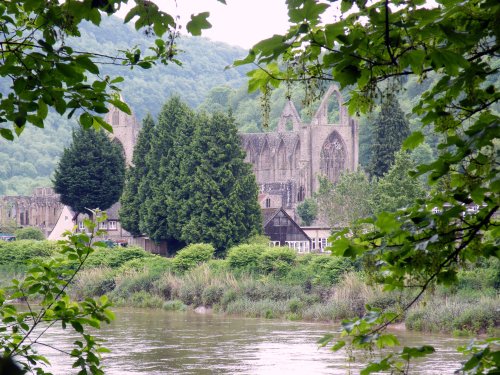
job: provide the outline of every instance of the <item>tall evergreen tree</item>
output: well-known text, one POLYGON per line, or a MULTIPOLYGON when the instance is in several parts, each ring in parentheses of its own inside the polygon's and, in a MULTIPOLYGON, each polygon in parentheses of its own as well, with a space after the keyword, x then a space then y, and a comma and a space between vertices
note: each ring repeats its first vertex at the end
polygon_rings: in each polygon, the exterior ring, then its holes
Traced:
POLYGON ((142 127, 139 133, 137 143, 135 147, 132 160, 133 164, 128 170, 126 174, 124 189, 120 200, 121 204, 120 213, 120 220, 123 227, 133 235, 140 235, 141 233, 139 226, 140 218, 140 204, 146 199, 146 186, 139 192, 139 187, 141 182, 148 173, 148 164, 144 162, 151 148, 151 142, 155 133, 155 124, 152 116, 148 114, 143 121, 142 127))
POLYGON ((108 138, 107 134, 101 131, 79 129, 73 132, 72 145, 65 149, 56 169, 53 181, 55 190, 59 194, 62 203, 69 206, 75 213, 75 220, 80 213, 88 213, 87 209, 99 208, 105 210, 118 201, 123 189, 125 170, 125 162, 122 148, 108 138))
POLYGON ((257 200, 258 191, 255 179, 250 166, 244 162, 244 153, 241 148, 240 141, 233 117, 220 113, 216 113, 210 116, 204 115, 199 116, 197 125, 191 146, 190 159, 181 164, 180 174, 183 188, 182 193, 183 199, 179 207, 179 215, 181 219, 181 239, 187 243, 205 242, 213 244, 217 252, 221 253, 229 247, 255 234, 260 233, 262 227, 260 210, 257 200))
POLYGON ((401 108, 398 101, 394 96, 390 95, 382 105, 380 113, 375 123, 374 136, 372 147, 372 153, 370 165, 368 169, 371 176, 382 177, 390 168, 394 162, 395 154, 401 147, 404 140, 409 136, 410 132, 409 125, 401 108))
POLYGON ((151 140, 151 147, 143 162, 146 164, 147 174, 139 184, 138 195, 144 198, 139 210, 139 230, 155 240, 166 240, 173 243, 177 238, 172 227, 175 223, 177 211, 172 205, 177 203, 172 198, 178 188, 178 174, 181 155, 179 151, 182 147, 187 148, 190 131, 193 126, 193 119, 194 115, 191 109, 177 97, 172 97, 163 107, 159 115, 155 133, 151 140), (186 142, 182 145, 178 145, 180 141, 186 142))

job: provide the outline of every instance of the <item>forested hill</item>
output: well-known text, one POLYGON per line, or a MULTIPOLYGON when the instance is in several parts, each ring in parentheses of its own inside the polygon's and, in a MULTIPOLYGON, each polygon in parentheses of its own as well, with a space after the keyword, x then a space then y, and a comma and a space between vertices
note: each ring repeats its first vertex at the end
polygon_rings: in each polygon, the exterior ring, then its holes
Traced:
MULTIPOLYGON (((177 58, 182 62, 182 67, 172 63, 166 66, 160 64, 150 69, 135 68, 132 70, 118 66, 103 68, 105 74, 122 76, 126 80, 121 84, 124 98, 140 120, 149 111, 155 116, 167 98, 173 94, 177 94, 192 107, 197 107, 204 99, 208 91, 213 87, 224 84, 233 87, 241 87, 246 81, 245 73, 249 69, 224 69, 236 59, 244 57, 247 51, 221 43, 210 41, 204 38, 181 37, 178 42, 178 48, 180 52, 177 58)), ((119 19, 111 17, 104 20, 100 27, 89 24, 84 26, 80 38, 69 42, 76 50, 92 51, 113 55, 118 51, 136 46, 150 46, 154 40, 134 30, 119 19)))
MULTIPOLYGON (((155 116, 167 98, 176 93, 192 107, 198 107, 204 100, 208 92, 214 87, 224 85, 234 88, 239 88, 245 86, 246 78, 244 69, 223 69, 237 59, 243 57, 247 51, 239 48, 201 38, 186 38, 179 39, 178 48, 183 51, 177 56, 182 62, 182 67, 172 63, 167 66, 158 66, 145 70, 138 68, 131 69, 120 66, 107 66, 101 69, 103 74, 125 77, 125 81, 121 85, 123 97, 140 121, 148 111, 155 116)), ((51 186, 50 178, 63 149, 71 139, 71 130, 76 124, 74 120, 69 120, 54 113, 49 113, 45 129, 37 129, 30 125, 20 137, 13 142, 0 139, 0 195, 30 194, 35 186, 51 186)), ((150 45, 154 40, 136 32, 117 18, 105 18, 100 28, 87 24, 81 28, 82 38, 67 41, 75 50, 96 52, 114 55, 117 51, 136 45, 150 45)), ((5 82, 0 82, 0 89, 5 89, 5 82)))

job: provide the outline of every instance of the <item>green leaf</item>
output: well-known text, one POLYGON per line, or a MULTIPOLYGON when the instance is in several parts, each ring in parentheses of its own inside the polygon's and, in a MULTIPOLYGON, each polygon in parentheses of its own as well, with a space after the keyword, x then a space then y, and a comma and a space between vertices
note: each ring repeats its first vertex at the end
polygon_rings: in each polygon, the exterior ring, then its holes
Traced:
POLYGON ((393 214, 385 212, 382 212, 382 213, 378 215, 375 224, 382 232, 387 233, 391 233, 399 229, 401 225, 401 223, 397 221, 393 214))
POLYGON ((346 343, 344 342, 346 341, 339 340, 341 341, 337 341, 332 347, 331 350, 333 351, 337 351, 344 347, 346 343))
POLYGON ((14 136, 11 130, 10 129, 0 128, 0 135, 4 138, 10 141, 12 141, 14 140, 14 136))
POLYGON ((108 102, 117 108, 121 111, 129 115, 133 114, 132 113, 128 105, 124 102, 120 100, 116 99, 108 100, 110 101, 108 102))
POLYGON ((75 59, 75 63, 81 66, 90 72, 94 74, 99 74, 99 69, 95 63, 87 56, 85 55, 80 55, 82 56, 77 56, 75 59))
POLYGON ((80 333, 83 333, 84 331, 83 327, 81 323, 77 321, 72 321, 70 322, 72 326, 75 330, 76 331, 80 333))
POLYGON ((333 340, 334 336, 333 334, 326 334, 323 336, 318 340, 317 339, 317 343, 320 347, 324 347, 328 344, 333 340))
POLYGON ((424 138, 424 134, 420 131, 414 131, 403 143, 402 148, 405 150, 410 150, 414 149, 424 142, 425 136, 424 138))
POLYGON ((72 65, 68 64, 56 63, 56 67, 59 72, 60 72, 65 76, 69 78, 73 78, 74 79, 79 77, 79 75, 78 73, 72 65))
POLYGON ((113 127, 102 118, 98 116, 93 116, 93 127, 97 129, 101 128, 100 127, 104 128, 107 131, 111 133, 113 133, 113 127))
POLYGON ((209 16, 209 12, 203 12, 196 15, 191 15, 191 20, 187 23, 186 27, 188 32, 192 34, 193 36, 197 36, 201 35, 201 31, 204 29, 209 29, 211 26, 207 19, 209 16))
POLYGON ((93 116, 86 112, 82 113, 84 114, 81 114, 79 119, 80 123, 83 128, 88 129, 93 125, 93 116))

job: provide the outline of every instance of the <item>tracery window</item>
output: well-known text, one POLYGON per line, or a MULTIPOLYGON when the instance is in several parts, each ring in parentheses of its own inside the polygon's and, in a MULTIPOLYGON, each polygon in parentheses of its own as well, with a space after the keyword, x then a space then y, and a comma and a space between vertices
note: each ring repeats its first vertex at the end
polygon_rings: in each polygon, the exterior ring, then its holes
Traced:
POLYGON ((322 147, 320 159, 320 167, 321 173, 325 176, 332 182, 337 182, 341 172, 345 169, 346 151, 342 140, 337 132, 332 132, 322 147))
POLYGON ((286 148, 283 141, 280 144, 278 151, 278 155, 277 160, 278 164, 278 168, 283 176, 286 172, 287 166, 287 161, 286 148))

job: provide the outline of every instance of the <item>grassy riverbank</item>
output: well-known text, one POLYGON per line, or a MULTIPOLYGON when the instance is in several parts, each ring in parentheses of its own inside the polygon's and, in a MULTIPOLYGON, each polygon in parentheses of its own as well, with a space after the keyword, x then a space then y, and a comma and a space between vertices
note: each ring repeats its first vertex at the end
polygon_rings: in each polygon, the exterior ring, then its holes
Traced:
MULTIPOLYGON (((70 291, 76 298, 107 294, 115 305, 180 310, 202 306, 210 307, 216 312, 252 317, 329 321, 362 315, 366 304, 397 312, 412 299, 412 292, 384 292, 377 286, 369 285, 367 276, 360 265, 347 259, 323 255, 298 255, 289 249, 269 248, 263 244, 255 243, 239 246, 230 250, 226 259, 212 259, 213 249, 210 245, 193 245, 183 250, 174 258, 164 258, 152 255, 138 248, 101 248, 90 256, 70 291)), ((491 261, 475 265, 460 271, 458 284, 452 288, 438 287, 424 296, 419 303, 405 315, 405 324, 409 329, 460 334, 466 333, 491 333, 500 326, 499 297, 500 268, 498 262, 491 261)), ((51 256, 58 248, 48 241, 18 241, 0 244, 0 267, 2 284, 15 274, 21 275, 28 259, 51 256)))

